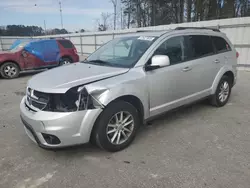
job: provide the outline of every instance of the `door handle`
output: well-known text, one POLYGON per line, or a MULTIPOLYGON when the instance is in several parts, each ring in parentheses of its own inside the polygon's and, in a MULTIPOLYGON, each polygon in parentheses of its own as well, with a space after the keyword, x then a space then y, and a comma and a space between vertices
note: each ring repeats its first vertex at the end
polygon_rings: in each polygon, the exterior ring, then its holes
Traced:
POLYGON ((192 70, 192 68, 188 67, 186 67, 181 70, 184 72, 186 72, 192 70))
POLYGON ((213 62, 218 63, 219 63, 221 62, 217 59, 213 62))

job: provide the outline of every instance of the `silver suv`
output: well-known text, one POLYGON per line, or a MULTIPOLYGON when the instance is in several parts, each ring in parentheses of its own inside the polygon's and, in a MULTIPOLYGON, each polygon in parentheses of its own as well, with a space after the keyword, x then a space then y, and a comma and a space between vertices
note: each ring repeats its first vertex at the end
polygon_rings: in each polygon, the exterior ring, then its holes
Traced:
POLYGON ((228 101, 232 88, 236 82, 236 67, 238 54, 226 36, 218 30, 205 28, 176 28, 176 30, 148 32, 139 32, 114 39, 101 47, 88 57, 85 61, 53 69, 36 75, 28 81, 26 95, 22 100, 20 105, 22 121, 27 135, 40 146, 46 148, 55 148, 86 143, 92 141, 102 148, 109 151, 119 151, 128 146, 133 140, 139 127, 148 120, 167 111, 207 97, 210 99, 212 105, 219 107, 224 106, 228 101))

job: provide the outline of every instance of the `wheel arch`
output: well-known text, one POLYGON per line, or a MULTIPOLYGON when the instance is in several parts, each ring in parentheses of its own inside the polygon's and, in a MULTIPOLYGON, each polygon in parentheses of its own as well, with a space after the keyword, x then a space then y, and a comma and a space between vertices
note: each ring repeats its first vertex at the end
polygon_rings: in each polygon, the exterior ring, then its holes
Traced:
MULTIPOLYGON (((115 102, 120 100, 123 101, 127 102, 134 106, 137 110, 139 114, 140 122, 141 125, 144 121, 144 107, 142 101, 137 97, 133 95, 122 95, 124 96, 120 96, 116 98, 111 101, 106 105, 105 105, 104 109, 105 108, 111 104, 115 102)), ((90 136, 90 140, 94 141, 92 140, 95 138, 93 138, 96 128, 96 123, 100 117, 101 115, 101 113, 100 113, 97 118, 95 122, 93 127, 92 128, 90 136)))
POLYGON ((137 97, 133 95, 123 95, 125 96, 121 96, 112 101, 111 102, 115 101, 120 100, 127 102, 134 106, 137 110, 139 114, 139 117, 142 123, 144 119, 144 107, 142 101, 137 97))
POLYGON ((232 71, 228 71, 224 73, 223 76, 228 76, 230 80, 232 85, 233 85, 235 77, 234 79, 234 73, 232 71))
POLYGON ((235 80, 235 74, 233 70, 229 69, 221 69, 215 78, 212 86, 212 90, 211 94, 213 95, 216 91, 218 85, 222 77, 226 75, 227 76, 229 77, 232 83, 232 85, 234 84, 235 80))
POLYGON ((0 67, 1 67, 5 64, 11 62, 9 63, 13 63, 17 65, 20 71, 21 71, 21 67, 20 66, 16 61, 10 60, 6 60, 2 62, 1 61, 0 67))
POLYGON ((71 56, 69 55, 62 55, 59 60, 59 61, 64 58, 68 58, 69 59, 73 62, 73 60, 71 56))

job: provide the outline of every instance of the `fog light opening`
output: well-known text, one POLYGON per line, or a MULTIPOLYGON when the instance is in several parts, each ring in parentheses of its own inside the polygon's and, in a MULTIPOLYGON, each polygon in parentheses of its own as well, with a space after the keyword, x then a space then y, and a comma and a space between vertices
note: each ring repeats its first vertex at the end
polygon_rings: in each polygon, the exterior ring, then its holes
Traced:
POLYGON ((61 143, 61 142, 57 136, 56 138, 56 136, 44 133, 42 133, 43 136, 46 142, 51 145, 56 145, 61 143))

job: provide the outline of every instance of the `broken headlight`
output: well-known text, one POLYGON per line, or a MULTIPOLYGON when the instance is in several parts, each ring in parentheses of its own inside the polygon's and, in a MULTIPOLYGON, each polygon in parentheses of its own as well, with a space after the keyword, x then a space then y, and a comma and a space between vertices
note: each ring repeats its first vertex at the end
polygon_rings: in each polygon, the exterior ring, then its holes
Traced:
POLYGON ((96 99, 91 96, 84 87, 74 87, 76 88, 72 88, 69 90, 64 94, 53 94, 52 93, 50 102, 48 106, 49 111, 64 112, 69 112, 81 110, 94 109, 100 107, 102 107, 101 106, 96 99))

